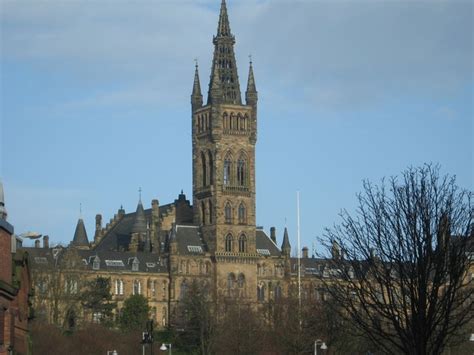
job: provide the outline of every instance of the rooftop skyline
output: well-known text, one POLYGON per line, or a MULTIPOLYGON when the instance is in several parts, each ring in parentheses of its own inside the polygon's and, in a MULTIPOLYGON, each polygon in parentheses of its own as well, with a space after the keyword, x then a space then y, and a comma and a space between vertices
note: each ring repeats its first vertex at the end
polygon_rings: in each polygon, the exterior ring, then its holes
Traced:
MULTIPOLYGON (((296 190, 301 191, 301 244, 311 247, 315 237, 335 222, 342 207, 352 212, 364 178, 379 184, 381 178, 399 174, 404 168, 432 162, 441 164, 443 173, 456 174, 459 186, 473 190, 473 73, 472 2, 466 1, 375 2, 307 1, 227 1, 231 29, 236 38, 235 50, 242 92, 245 87, 251 53, 259 101, 256 167, 257 190, 257 225, 277 227, 278 245, 282 241, 284 225, 288 226, 292 248, 296 248, 296 190)), ((75 232, 80 203, 89 239, 94 235, 95 213, 101 213, 107 222, 122 204, 127 213, 135 211, 140 187, 145 209, 157 197, 163 205, 176 199, 181 189, 192 200, 191 129, 191 93, 194 74, 194 58, 198 60, 203 94, 206 98, 213 49, 212 36, 216 34, 220 1, 102 2, 47 2, 3 2, 2 7, 1 69, 2 73, 1 171, 9 220, 18 234, 31 229, 50 236, 52 242, 70 243, 75 232)))

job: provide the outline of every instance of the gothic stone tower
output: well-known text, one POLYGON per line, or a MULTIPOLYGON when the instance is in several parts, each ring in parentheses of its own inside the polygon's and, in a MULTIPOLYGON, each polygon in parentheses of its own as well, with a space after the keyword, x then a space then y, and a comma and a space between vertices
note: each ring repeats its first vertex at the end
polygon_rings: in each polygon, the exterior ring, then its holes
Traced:
POLYGON ((235 37, 231 33, 225 0, 221 4, 217 35, 213 37, 214 50, 207 103, 203 105, 197 64, 194 79, 193 91, 191 96, 192 112, 193 188, 194 222, 201 226, 203 235, 211 253, 216 255, 242 257, 252 257, 256 255, 255 178, 255 148, 257 133, 257 94, 251 61, 246 94, 246 103, 242 103, 236 62, 234 52, 235 37))

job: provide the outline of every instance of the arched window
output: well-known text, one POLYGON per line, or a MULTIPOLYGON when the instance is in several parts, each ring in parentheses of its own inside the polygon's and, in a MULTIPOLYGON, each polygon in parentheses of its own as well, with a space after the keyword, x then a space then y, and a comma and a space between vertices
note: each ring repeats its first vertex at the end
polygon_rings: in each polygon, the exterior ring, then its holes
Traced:
POLYGON ((187 285, 186 280, 183 280, 181 284, 180 291, 180 300, 182 300, 185 296, 186 295, 188 286, 187 285))
POLYGON ((119 279, 115 280, 115 295, 123 295, 123 280, 119 279))
POLYGON ((266 285, 262 284, 257 287, 257 297, 258 301, 262 302, 265 301, 265 286, 266 285))
POLYGON ((245 235, 243 234, 242 234, 239 239, 239 252, 243 253, 246 252, 247 245, 247 239, 245 235))
POLYGON ((156 297, 157 292, 156 285, 157 287, 157 283, 156 280, 151 280, 150 285, 150 290, 152 297, 156 297))
POLYGON ((242 130, 241 123, 242 123, 241 121, 242 117, 240 113, 238 113, 237 116, 236 121, 237 125, 236 126, 236 130, 242 130))
POLYGON ((231 234, 229 234, 226 236, 225 245, 225 251, 228 252, 232 252, 232 250, 233 238, 231 234))
POLYGON ((246 161, 243 155, 239 158, 239 159, 237 163, 237 182, 238 186, 245 186, 246 184, 246 161))
POLYGON ((282 294, 282 290, 280 285, 276 285, 274 290, 274 294, 275 300, 277 300, 281 299, 282 294))
POLYGON ((212 185, 214 181, 213 182, 214 178, 213 159, 212 154, 211 152, 208 152, 208 156, 209 172, 209 184, 212 185))
POLYGON ((225 221, 225 223, 230 224, 232 223, 232 208, 229 202, 227 202, 224 209, 225 221))
POLYGON ((229 290, 233 288, 234 287, 235 279, 235 275, 233 273, 229 273, 228 275, 227 282, 227 287, 229 290))
POLYGON ((211 201, 209 199, 209 223, 212 224, 213 222, 213 206, 211 201))
POLYGON ((138 280, 134 280, 133 287, 133 293, 134 295, 138 295, 141 294, 141 282, 138 280))
POLYGON ((206 223, 206 217, 205 204, 203 200, 201 203, 201 208, 202 224, 205 225, 206 223))
POLYGON ((231 113, 230 116, 230 129, 232 130, 236 129, 236 118, 234 113, 231 113))
POLYGON ((202 151, 201 155, 201 159, 202 175, 202 187, 207 186, 207 170, 205 154, 202 151))
POLYGON ((246 222, 246 209, 244 203, 242 203, 244 202, 240 203, 238 210, 238 214, 239 224, 245 224, 246 222))
POLYGON ((224 169, 223 173, 224 173, 223 179, 224 185, 231 185, 231 179, 232 159, 230 155, 231 154, 229 154, 225 157, 224 162, 224 169))
POLYGON ((245 284, 245 278, 244 274, 240 273, 242 274, 239 274, 238 281, 238 287, 240 288, 244 288, 245 284))

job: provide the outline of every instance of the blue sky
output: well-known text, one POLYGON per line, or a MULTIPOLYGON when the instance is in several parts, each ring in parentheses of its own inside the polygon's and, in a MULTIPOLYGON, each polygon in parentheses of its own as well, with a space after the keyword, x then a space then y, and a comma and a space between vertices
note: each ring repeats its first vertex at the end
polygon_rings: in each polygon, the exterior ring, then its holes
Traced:
MULTIPOLYGON (((406 168, 429 162, 441 164, 443 173, 456 174, 458 185, 472 190, 474 178, 473 155, 473 3, 469 1, 369 1, 227 0, 231 26, 236 38, 236 50, 241 88, 245 89, 248 67, 248 54, 252 53, 259 100, 257 156, 257 223, 267 229, 276 225, 279 243, 286 223, 292 243, 296 247, 296 190, 301 192, 301 243, 311 248, 316 236, 337 221, 342 207, 352 211, 363 179, 374 181, 398 174, 406 168)), ((202 90, 207 93, 213 47, 212 38, 216 31, 220 1, 3 1, 1 5, 1 172, 9 218, 18 234, 30 230, 50 235, 53 242, 67 243, 72 239, 81 204, 89 239, 94 235, 94 214, 101 213, 108 221, 122 204, 128 212, 136 209, 139 186, 146 206, 156 197, 163 204, 174 200, 182 188, 190 199, 192 193, 190 102, 195 57, 199 59, 202 90)))

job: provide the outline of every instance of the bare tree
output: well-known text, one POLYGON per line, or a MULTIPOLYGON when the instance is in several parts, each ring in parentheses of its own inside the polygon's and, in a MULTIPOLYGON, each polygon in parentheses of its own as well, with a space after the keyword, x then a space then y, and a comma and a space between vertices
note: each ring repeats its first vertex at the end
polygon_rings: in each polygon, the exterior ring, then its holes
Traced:
POLYGON ((473 317, 473 290, 468 273, 470 262, 469 244, 473 242, 472 231, 474 211, 472 203, 473 192, 456 187, 455 177, 440 176, 438 166, 426 165, 420 168, 411 168, 404 172, 400 178, 391 178, 387 181, 383 180, 380 186, 365 181, 363 193, 358 195, 358 208, 354 217, 346 211, 341 212, 342 222, 326 232, 320 240, 333 256, 326 260, 326 267, 321 279, 341 315, 351 321, 352 325, 383 351, 389 353, 422 354, 440 354, 446 346, 473 317))

